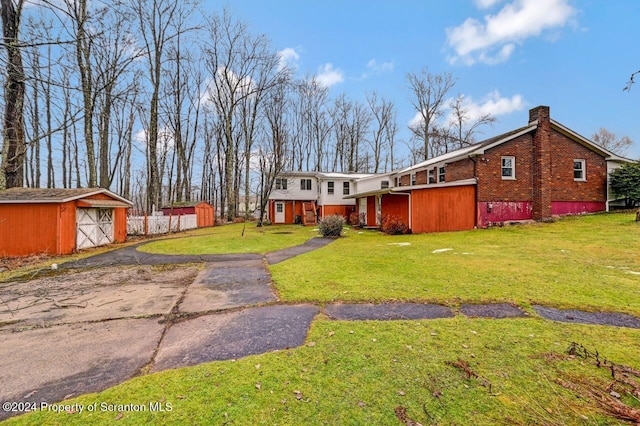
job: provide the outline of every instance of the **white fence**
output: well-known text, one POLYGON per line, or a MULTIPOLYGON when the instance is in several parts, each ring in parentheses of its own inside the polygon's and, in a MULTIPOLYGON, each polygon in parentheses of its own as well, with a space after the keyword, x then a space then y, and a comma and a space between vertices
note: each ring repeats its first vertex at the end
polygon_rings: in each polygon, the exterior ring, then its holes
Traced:
POLYGON ((197 214, 187 214, 189 215, 165 216, 131 216, 127 217, 127 235, 141 235, 162 234, 172 232, 177 232, 197 228, 197 214))

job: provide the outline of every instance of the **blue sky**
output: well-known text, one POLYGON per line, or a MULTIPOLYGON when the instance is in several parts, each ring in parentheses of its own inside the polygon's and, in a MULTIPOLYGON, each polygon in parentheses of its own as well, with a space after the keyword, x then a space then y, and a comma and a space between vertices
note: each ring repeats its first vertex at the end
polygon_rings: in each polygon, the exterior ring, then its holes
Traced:
MULTIPOLYGON (((365 93, 374 91, 395 101, 401 132, 398 139, 410 139, 408 124, 415 115, 405 74, 427 68, 432 73, 450 72, 458 80, 450 96, 464 95, 470 103, 467 108, 472 111, 491 112, 499 121, 491 127, 485 127, 480 140, 527 124, 529 109, 538 105, 550 105, 551 117, 588 138, 602 126, 620 136, 629 136, 635 143, 626 156, 640 159, 640 82, 629 92, 622 91, 631 73, 640 69, 640 0, 562 0, 393 0, 341 0, 306 1, 262 0, 234 0, 226 4, 234 15, 249 24, 252 32, 266 34, 272 41, 274 48, 287 54, 301 76, 317 74, 329 87, 332 95, 346 93, 350 98, 364 101, 365 93)), ((226 5, 213 0, 204 0, 203 8, 211 12, 220 11, 226 5)))

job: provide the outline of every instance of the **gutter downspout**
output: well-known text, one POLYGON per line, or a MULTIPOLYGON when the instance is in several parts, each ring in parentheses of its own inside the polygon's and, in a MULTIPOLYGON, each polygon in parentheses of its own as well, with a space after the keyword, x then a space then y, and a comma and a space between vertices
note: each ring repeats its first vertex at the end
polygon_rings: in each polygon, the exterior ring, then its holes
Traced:
POLYGON ((479 227, 479 220, 478 197, 478 186, 477 167, 477 163, 475 159, 472 155, 467 156, 473 163, 473 176, 476 181, 475 190, 475 201, 474 205, 475 215, 475 228, 479 227))

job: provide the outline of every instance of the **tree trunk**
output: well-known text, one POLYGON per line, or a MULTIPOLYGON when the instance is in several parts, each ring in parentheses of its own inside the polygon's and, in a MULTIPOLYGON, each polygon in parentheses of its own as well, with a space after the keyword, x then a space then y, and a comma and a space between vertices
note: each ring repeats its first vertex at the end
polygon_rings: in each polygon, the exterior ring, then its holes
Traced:
POLYGON ((1 9, 4 41, 7 52, 7 72, 5 84, 5 105, 3 134, 4 138, 2 164, 3 179, 0 177, 0 188, 22 187, 24 183, 24 161, 26 149, 24 130, 24 113, 25 79, 21 52, 18 41, 18 37, 23 1, 19 0, 16 8, 11 0, 1 0, 1 9))

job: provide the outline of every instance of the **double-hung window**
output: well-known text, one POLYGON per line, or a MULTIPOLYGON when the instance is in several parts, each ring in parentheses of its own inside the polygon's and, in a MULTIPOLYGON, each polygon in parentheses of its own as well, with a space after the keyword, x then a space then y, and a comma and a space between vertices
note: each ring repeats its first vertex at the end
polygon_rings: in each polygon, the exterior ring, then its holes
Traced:
POLYGON ((446 167, 442 166, 438 168, 438 182, 440 183, 444 183, 445 181, 445 168, 446 167))
POLYGON ((302 180, 301 178, 301 190, 308 190, 310 191, 312 189, 311 184, 312 186, 311 179, 307 179, 303 178, 302 180))
POLYGON ((501 159, 501 176, 503 180, 515 180, 515 156, 502 156, 501 159))
POLYGON ((574 180, 577 181, 586 181, 586 160, 582 159, 574 159, 573 162, 573 168, 574 180))
POLYGON ((275 182, 275 186, 276 190, 287 190, 287 179, 285 178, 276 178, 275 182))
POLYGON ((411 186, 416 185, 417 177, 416 178, 416 173, 412 173, 410 176, 411 186))
POLYGON ((328 183, 327 181, 327 190, 328 194, 334 194, 335 188, 335 184, 333 181, 329 181, 328 183))
POLYGON ((350 193, 350 183, 348 182, 343 182, 343 195, 349 195, 350 193))
POLYGON ((436 182, 435 169, 429 169, 428 174, 428 183, 431 184, 435 184, 436 182))
POLYGON ((389 182, 388 180, 384 180, 382 181, 381 182, 381 189, 385 189, 389 188, 389 182))

